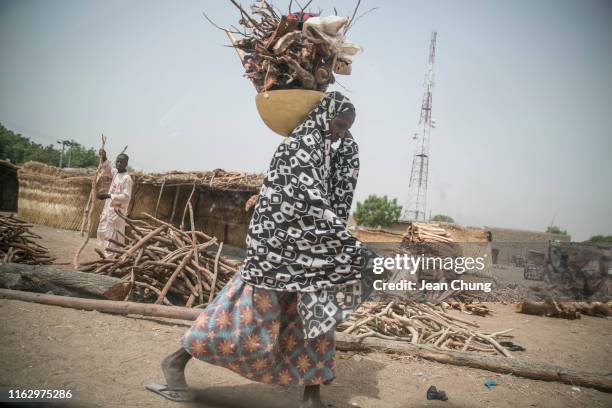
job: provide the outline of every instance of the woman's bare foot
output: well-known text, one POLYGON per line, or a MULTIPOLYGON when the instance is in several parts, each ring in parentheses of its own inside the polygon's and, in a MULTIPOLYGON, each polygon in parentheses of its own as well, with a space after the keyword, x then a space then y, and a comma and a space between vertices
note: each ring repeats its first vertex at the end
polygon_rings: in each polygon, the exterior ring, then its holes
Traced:
POLYGON ((327 408, 323 404, 321 400, 320 393, 320 386, 318 385, 305 386, 302 402, 300 405, 300 408, 327 408))
POLYGON ((164 358, 161 365, 168 389, 184 389, 188 388, 184 372, 186 365, 191 358, 191 355, 182 348, 164 358))

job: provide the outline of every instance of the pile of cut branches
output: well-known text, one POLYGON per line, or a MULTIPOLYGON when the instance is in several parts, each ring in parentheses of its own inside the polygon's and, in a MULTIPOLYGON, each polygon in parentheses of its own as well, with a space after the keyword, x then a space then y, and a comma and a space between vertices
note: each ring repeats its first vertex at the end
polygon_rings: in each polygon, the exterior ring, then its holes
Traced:
POLYGON ((417 223, 415 222, 409 225, 404 235, 403 242, 406 243, 434 242, 445 243, 453 242, 450 233, 443 228, 438 224, 417 223))
POLYGON ((190 307, 204 305, 210 302, 236 272, 238 264, 221 256, 223 244, 218 242, 216 238, 195 230, 192 207, 188 204, 191 223, 191 230, 181 230, 148 214, 144 213, 148 220, 133 220, 120 215, 125 219, 127 224, 123 243, 110 239, 113 246, 107 249, 116 255, 107 258, 97 249, 101 259, 81 264, 80 270, 119 277, 130 283, 132 289, 141 288, 146 298, 154 299, 156 304, 177 305, 190 307))
POLYGON ((310 13, 305 11, 312 1, 308 1, 298 12, 291 12, 291 2, 286 15, 265 0, 255 1, 248 12, 236 0, 231 0, 232 4, 238 8, 241 17, 239 21, 240 28, 232 26, 228 30, 210 22, 227 33, 245 68, 245 76, 252 81, 258 92, 279 89, 303 89, 325 91, 329 84, 335 83, 334 74, 349 75, 351 71, 351 57, 362 49, 358 46, 345 41, 345 34, 351 26, 360 16, 355 17, 361 1, 358 1, 351 18, 335 16, 320 17, 320 13, 310 13))
POLYGON ((0 262, 5 263, 9 262, 34 265, 51 264, 56 258, 51 256, 46 248, 34 241, 37 239, 41 239, 41 237, 31 232, 32 225, 12 215, 6 216, 0 215, 0 262))
POLYGON ((513 337, 506 334, 512 329, 505 330, 495 333, 486 333, 474 330, 478 324, 456 316, 450 315, 440 306, 433 306, 423 303, 396 301, 388 302, 366 302, 346 321, 339 326, 339 331, 348 334, 352 334, 358 339, 368 337, 376 337, 388 340, 406 341, 416 345, 421 344, 426 344, 443 349, 465 351, 474 351, 501 355, 511 357, 510 352, 498 341, 503 337, 513 337))

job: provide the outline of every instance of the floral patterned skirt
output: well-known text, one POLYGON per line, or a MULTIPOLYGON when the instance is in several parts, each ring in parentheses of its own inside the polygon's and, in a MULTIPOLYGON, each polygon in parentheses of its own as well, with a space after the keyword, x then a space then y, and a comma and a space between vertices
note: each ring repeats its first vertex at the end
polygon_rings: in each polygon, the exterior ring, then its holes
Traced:
POLYGON ((216 297, 212 303, 206 307, 181 340, 183 348, 194 357, 202 361, 227 368, 249 379, 260 382, 281 385, 315 385, 329 382, 335 378, 335 349, 334 329, 314 339, 305 339, 301 320, 297 311, 297 293, 275 291, 254 287, 243 282, 239 273, 233 278, 216 297))

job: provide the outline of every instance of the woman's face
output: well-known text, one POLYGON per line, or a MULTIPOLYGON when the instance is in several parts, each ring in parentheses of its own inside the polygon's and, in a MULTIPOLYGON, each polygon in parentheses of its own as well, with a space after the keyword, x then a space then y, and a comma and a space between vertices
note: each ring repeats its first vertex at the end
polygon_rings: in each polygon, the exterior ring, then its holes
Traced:
POLYGON ((330 129, 329 127, 332 143, 339 139, 350 136, 349 130, 353 124, 356 116, 354 110, 350 110, 342 113, 337 116, 330 121, 330 129))

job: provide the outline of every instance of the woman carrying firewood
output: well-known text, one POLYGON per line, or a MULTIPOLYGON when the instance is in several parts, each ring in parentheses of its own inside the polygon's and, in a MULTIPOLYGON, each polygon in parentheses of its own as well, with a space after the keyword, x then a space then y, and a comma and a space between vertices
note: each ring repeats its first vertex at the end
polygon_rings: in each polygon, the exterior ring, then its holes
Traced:
POLYGON ((358 148, 349 130, 355 119, 355 109, 349 99, 337 92, 326 93, 322 100, 279 146, 274 154, 250 222, 246 241, 247 254, 243 267, 207 307, 182 339, 182 348, 163 359, 162 368, 167 385, 148 384, 147 388, 173 400, 181 401, 189 398, 184 372, 187 362, 193 357, 206 362, 228 368, 251 380, 272 384, 305 386, 302 407, 322 407, 319 385, 330 383, 335 377, 335 327, 362 303, 371 291, 373 278, 368 262, 373 255, 345 228, 359 171, 358 148))

